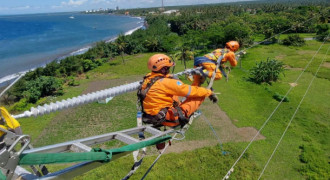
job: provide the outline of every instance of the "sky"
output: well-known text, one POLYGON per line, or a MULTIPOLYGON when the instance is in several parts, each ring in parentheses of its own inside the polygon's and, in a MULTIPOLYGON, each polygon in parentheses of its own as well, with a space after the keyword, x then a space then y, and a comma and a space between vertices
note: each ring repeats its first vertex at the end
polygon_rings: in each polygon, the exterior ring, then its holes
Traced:
MULTIPOLYGON (((39 13, 58 12, 63 12, 82 11, 94 9, 106 8, 115 9, 117 6, 121 9, 136 8, 157 7, 161 7, 162 0, 0 0, 0 15, 21 14, 39 13)), ((233 2, 242 1, 248 1, 246 0, 207 0, 209 1, 201 0, 164 0, 164 6, 190 5, 196 4, 215 3, 233 2)))

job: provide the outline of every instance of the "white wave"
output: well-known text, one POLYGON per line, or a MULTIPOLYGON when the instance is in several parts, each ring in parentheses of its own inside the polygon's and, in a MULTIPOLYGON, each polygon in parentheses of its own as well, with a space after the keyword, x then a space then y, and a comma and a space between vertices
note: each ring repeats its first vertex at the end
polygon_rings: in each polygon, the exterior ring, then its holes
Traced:
MULTIPOLYGON (((131 35, 133 32, 143 27, 143 25, 142 25, 138 27, 130 30, 124 33, 125 37, 127 35, 131 35)), ((114 37, 110 39, 105 41, 107 43, 115 41, 118 37, 117 35, 116 37, 114 37)))
POLYGON ((15 79, 22 74, 24 74, 35 69, 34 67, 33 69, 31 69, 26 71, 22 71, 18 73, 13 74, 5 76, 5 77, 0 78, 0 84, 4 83, 11 80, 15 79))
POLYGON ((115 38, 112 38, 108 40, 104 41, 107 43, 115 41, 118 37, 113 37, 115 38))
POLYGON ((142 17, 132 17, 130 18, 142 19, 142 17))
POLYGON ((88 51, 92 46, 87 46, 85 47, 84 47, 80 49, 70 53, 69 56, 74 55, 80 55, 88 51))
POLYGON ((130 35, 135 31, 143 27, 143 25, 142 25, 138 27, 126 32, 125 35, 130 35))

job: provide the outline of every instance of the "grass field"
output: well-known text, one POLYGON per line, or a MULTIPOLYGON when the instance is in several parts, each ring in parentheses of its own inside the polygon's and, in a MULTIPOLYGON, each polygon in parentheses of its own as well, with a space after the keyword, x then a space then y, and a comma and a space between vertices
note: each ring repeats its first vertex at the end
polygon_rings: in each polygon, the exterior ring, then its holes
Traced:
MULTIPOLYGON (((259 46, 248 50, 247 54, 242 59, 242 69, 236 68, 231 71, 229 83, 222 80, 214 83, 214 88, 217 92, 221 92, 218 105, 223 109, 237 127, 253 127, 259 129, 275 108, 279 102, 271 97, 276 93, 283 95, 291 88, 290 83, 294 82, 322 44, 316 41, 307 41, 305 46, 299 47, 288 47, 276 44, 259 46), (287 65, 285 76, 281 76, 280 81, 274 83, 257 85, 247 80, 249 75, 247 70, 254 66, 256 62, 267 58, 281 60, 287 65)), ((330 170, 329 164, 330 140, 329 130, 330 108, 330 68, 322 65, 319 73, 273 158, 270 162, 264 174, 262 179, 328 179, 330 170)), ((129 128, 136 126, 136 93, 132 92, 115 98, 107 104, 92 103, 67 110, 36 118, 26 118, 20 120, 24 133, 32 135, 33 146, 41 146, 129 128)), ((222 156, 219 146, 210 146, 180 153, 170 153, 163 156, 148 175, 148 179, 222 179, 231 166, 249 142, 225 142, 224 147, 230 154, 222 156)), ((329 46, 327 42, 320 50, 306 71, 288 96, 289 102, 282 103, 261 133, 266 139, 254 142, 237 165, 231 179, 257 179, 260 173, 271 154, 299 103, 308 85, 321 61, 324 57, 329 46)), ((140 54, 126 57, 126 65, 122 65, 120 57, 87 73, 86 77, 77 78, 81 85, 75 87, 66 87, 64 96, 53 100, 58 100, 79 95, 91 87, 92 83, 100 82, 99 86, 107 88, 141 79, 148 71, 146 65, 147 59, 153 54, 140 54)), ((76 178, 77 179, 122 179, 130 169, 133 163, 132 156, 127 156, 76 178)), ((199 117, 187 132, 185 141, 214 141, 211 131, 200 125, 201 121, 199 117)), ((152 147, 142 166, 131 179, 140 179, 157 155, 152 147)), ((110 143, 100 147, 117 147, 122 145, 118 143, 110 143)), ((183 65, 178 61, 175 72, 183 71, 183 65)), ((60 166, 51 166, 50 170, 56 170, 60 166)), ((215 122, 217 117, 206 117, 215 122)), ((187 64, 192 68, 192 60, 187 64)), ((325 61, 330 61, 326 56, 325 61)), ((216 129, 220 135, 220 129, 216 129)), ((180 146, 180 142, 174 145, 180 146)))

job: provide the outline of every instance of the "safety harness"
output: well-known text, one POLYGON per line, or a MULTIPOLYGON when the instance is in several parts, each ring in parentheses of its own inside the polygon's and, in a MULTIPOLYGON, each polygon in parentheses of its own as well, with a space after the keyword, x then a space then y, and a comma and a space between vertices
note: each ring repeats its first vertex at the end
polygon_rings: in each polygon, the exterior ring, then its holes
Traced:
MULTIPOLYGON (((165 78, 164 76, 157 76, 151 79, 147 84, 146 88, 142 90, 142 86, 144 82, 148 76, 144 76, 144 78, 139 87, 137 93, 139 105, 142 112, 143 112, 142 119, 143 122, 149 124, 153 124, 154 127, 158 127, 163 126, 163 122, 173 123, 177 124, 178 123, 183 127, 189 121, 184 115, 181 108, 179 107, 179 103, 175 101, 173 102, 173 106, 172 110, 174 114, 174 116, 178 116, 178 120, 166 120, 166 115, 170 107, 166 107, 161 109, 157 115, 151 115, 146 113, 143 108, 143 102, 148 92, 154 83, 159 80, 165 78)), ((172 77, 168 77, 166 78, 170 78, 172 77)))

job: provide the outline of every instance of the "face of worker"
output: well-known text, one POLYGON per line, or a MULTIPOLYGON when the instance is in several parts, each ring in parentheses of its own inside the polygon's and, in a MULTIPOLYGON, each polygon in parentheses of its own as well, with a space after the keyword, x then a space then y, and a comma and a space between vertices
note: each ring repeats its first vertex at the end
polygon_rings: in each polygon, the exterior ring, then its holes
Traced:
POLYGON ((170 71, 170 67, 163 67, 161 71, 161 73, 165 75, 169 74, 170 71))

